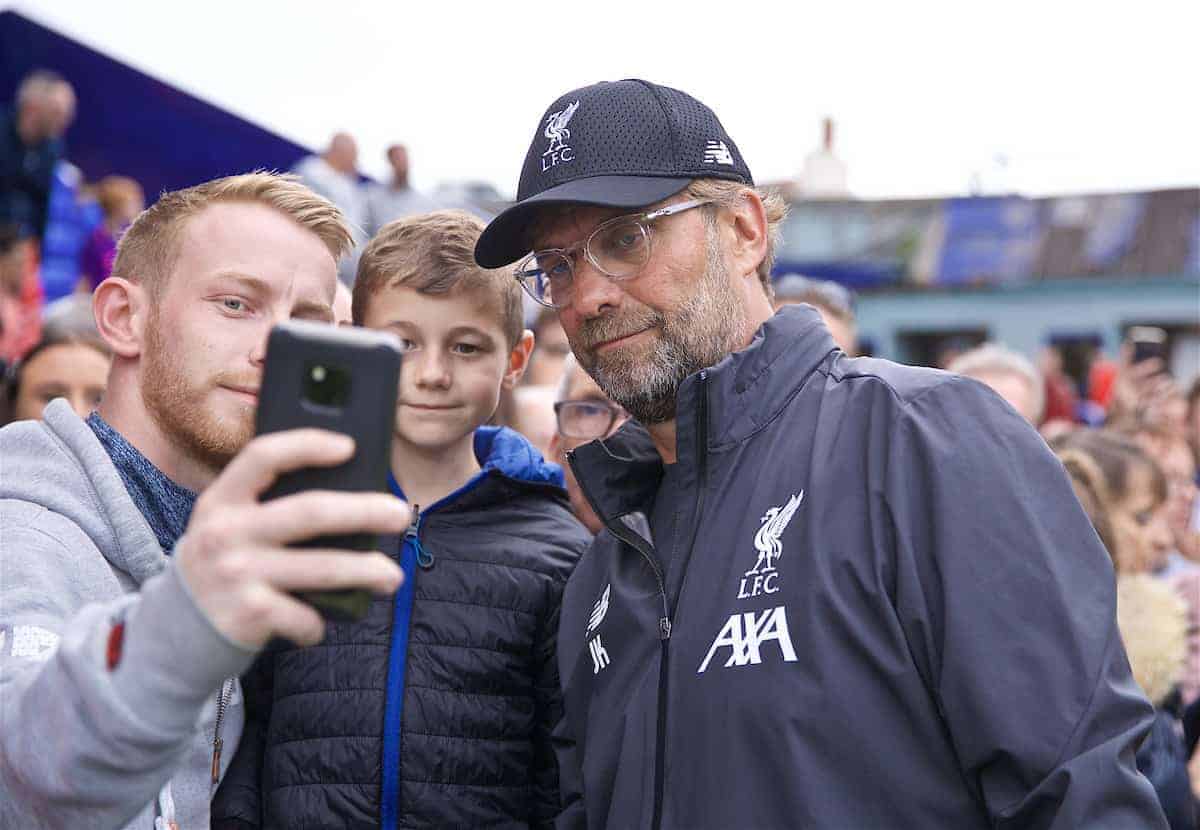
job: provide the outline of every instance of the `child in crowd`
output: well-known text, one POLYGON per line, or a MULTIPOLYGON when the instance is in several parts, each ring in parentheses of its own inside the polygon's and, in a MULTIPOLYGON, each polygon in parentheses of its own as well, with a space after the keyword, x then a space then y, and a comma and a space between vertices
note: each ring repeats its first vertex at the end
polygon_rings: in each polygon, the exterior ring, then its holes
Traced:
POLYGON ((399 558, 407 579, 394 598, 376 601, 363 622, 330 624, 323 644, 309 648, 279 647, 262 658, 247 686, 248 725, 241 747, 214 805, 214 827, 485 826, 550 826, 559 808, 557 765, 550 734, 561 715, 555 644, 562 586, 591 538, 571 515, 559 467, 546 463, 524 438, 507 428, 487 427, 502 390, 518 383, 533 347, 533 335, 522 327, 520 287, 508 272, 484 270, 473 263, 473 247, 484 225, 465 212, 441 211, 385 225, 362 252, 353 297, 354 323, 397 334, 405 350, 392 454, 392 489, 412 505, 416 519, 407 533, 383 548, 399 558))

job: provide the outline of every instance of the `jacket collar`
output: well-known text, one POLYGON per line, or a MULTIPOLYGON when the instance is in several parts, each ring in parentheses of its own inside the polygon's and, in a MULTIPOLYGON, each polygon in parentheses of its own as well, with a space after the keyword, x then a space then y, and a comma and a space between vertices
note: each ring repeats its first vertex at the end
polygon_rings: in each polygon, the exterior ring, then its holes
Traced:
POLYGON ((164 552, 171 555, 177 541, 184 533, 197 498, 197 494, 177 484, 158 468, 100 416, 99 412, 94 412, 84 421, 96 435, 114 463, 131 497, 155 534, 164 552))
POLYGON ((524 436, 507 427, 481 426, 476 431, 474 437, 474 451, 484 473, 494 469, 509 478, 527 483, 552 485, 560 488, 564 487, 563 471, 558 465, 546 461, 539 452, 524 436))
MULTIPOLYGON (((481 426, 476 429, 473 438, 473 450, 481 470, 434 505, 422 506, 423 510, 461 500, 473 492, 494 473, 518 485, 550 486, 566 492, 562 468, 556 464, 545 461, 538 450, 522 435, 507 427, 481 426)), ((393 474, 389 470, 388 483, 391 492, 401 498, 407 498, 393 474)))
MULTIPOLYGON (((818 312, 809 305, 786 306, 761 326, 746 349, 730 354, 713 366, 684 380, 677 395, 677 455, 681 463, 691 462, 699 448, 697 414, 701 412, 700 395, 707 395, 705 451, 717 451, 739 443, 771 423, 836 347, 818 312)), ((644 427, 631 421, 610 438, 585 444, 573 452, 573 467, 584 491, 601 517, 616 518, 636 512, 648 513, 663 475, 663 462, 644 427)))
MULTIPOLYGON (((817 311, 811 305, 787 305, 761 326, 748 347, 727 357, 707 371, 708 407, 708 449, 715 450, 741 442, 773 420, 808 380, 810 376, 837 347, 817 311)), ((678 423, 684 426, 692 421, 700 387, 697 375, 692 375, 681 386, 677 405, 678 423)))

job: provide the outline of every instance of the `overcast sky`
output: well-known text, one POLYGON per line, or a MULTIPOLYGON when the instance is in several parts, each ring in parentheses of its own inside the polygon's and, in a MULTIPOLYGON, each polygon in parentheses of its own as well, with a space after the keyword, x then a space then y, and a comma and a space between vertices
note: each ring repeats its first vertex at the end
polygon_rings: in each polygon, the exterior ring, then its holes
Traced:
POLYGON ((196 3, 71 0, 0 2, 146 72, 309 146, 323 146, 332 132, 343 128, 358 137, 363 171, 382 176, 384 147, 397 140, 409 145, 415 185, 428 189, 445 180, 486 180, 511 196, 528 143, 546 106, 562 92, 596 81, 638 76, 684 89, 714 108, 760 182, 793 176, 819 140, 821 117, 837 121, 836 152, 848 164, 850 192, 863 198, 963 194, 978 174, 989 192, 1011 190, 1031 195, 1200 185, 1200 2, 1144 0, 1134 3, 1060 2, 793 2, 789 3, 541 0, 537 2, 272 2, 217 0, 196 3))

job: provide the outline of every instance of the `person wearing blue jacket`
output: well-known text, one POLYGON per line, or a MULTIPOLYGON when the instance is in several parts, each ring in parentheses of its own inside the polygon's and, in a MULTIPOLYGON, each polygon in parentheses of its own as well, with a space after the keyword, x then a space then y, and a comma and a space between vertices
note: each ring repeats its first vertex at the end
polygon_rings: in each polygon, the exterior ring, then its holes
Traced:
POLYGON ((475 248, 476 261, 489 268, 512 262, 529 295, 557 311, 580 365, 634 418, 614 435, 574 450, 569 464, 605 528, 575 569, 564 592, 557 649, 566 715, 559 731, 565 826, 597 828, 1164 828, 1152 785, 1137 771, 1133 754, 1153 723, 1153 710, 1135 683, 1116 627, 1113 568, 1055 457, 1021 417, 982 384, 947 373, 843 354, 813 308, 801 304, 772 314, 769 277, 783 204, 757 190, 741 153, 710 109, 683 92, 634 79, 571 90, 546 109, 524 163, 515 205, 493 219, 475 248))
POLYGON ((561 467, 547 463, 524 437, 509 429, 485 425, 497 409, 500 393, 520 380, 534 342, 522 323, 520 288, 507 273, 479 269, 471 254, 484 223, 463 211, 440 211, 387 223, 365 247, 359 262, 352 303, 355 323, 396 334, 404 350, 391 461, 393 492, 413 505, 414 521, 406 533, 380 543, 402 566, 406 579, 396 596, 375 602, 361 622, 331 624, 326 641, 316 648, 278 647, 261 659, 246 681, 246 728, 238 753, 213 807, 213 827, 550 827, 560 814, 559 772, 551 735, 563 716, 555 647, 560 603, 567 576, 592 538, 570 512, 561 467))

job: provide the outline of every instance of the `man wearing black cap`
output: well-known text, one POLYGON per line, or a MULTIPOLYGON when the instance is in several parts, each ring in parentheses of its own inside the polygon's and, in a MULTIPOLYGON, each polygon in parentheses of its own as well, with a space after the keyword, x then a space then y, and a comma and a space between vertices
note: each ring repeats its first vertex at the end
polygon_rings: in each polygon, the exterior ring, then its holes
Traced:
POLYGON ((1134 768, 1133 754, 1154 714, 1132 679, 1115 625, 1113 571, 1060 466, 1028 424, 981 384, 948 374, 843 355, 809 305, 772 312, 769 275, 782 204, 758 192, 736 145, 709 108, 680 91, 632 80, 588 86, 560 97, 541 118, 521 175, 517 204, 494 219, 477 244, 476 259, 489 268, 517 261, 516 275, 534 299, 556 309, 580 364, 637 421, 570 454, 572 469, 605 528, 570 578, 560 611, 559 666, 566 708, 560 762, 568 825, 595 827, 828 827, 833 828, 1166 827, 1152 787, 1134 768))

